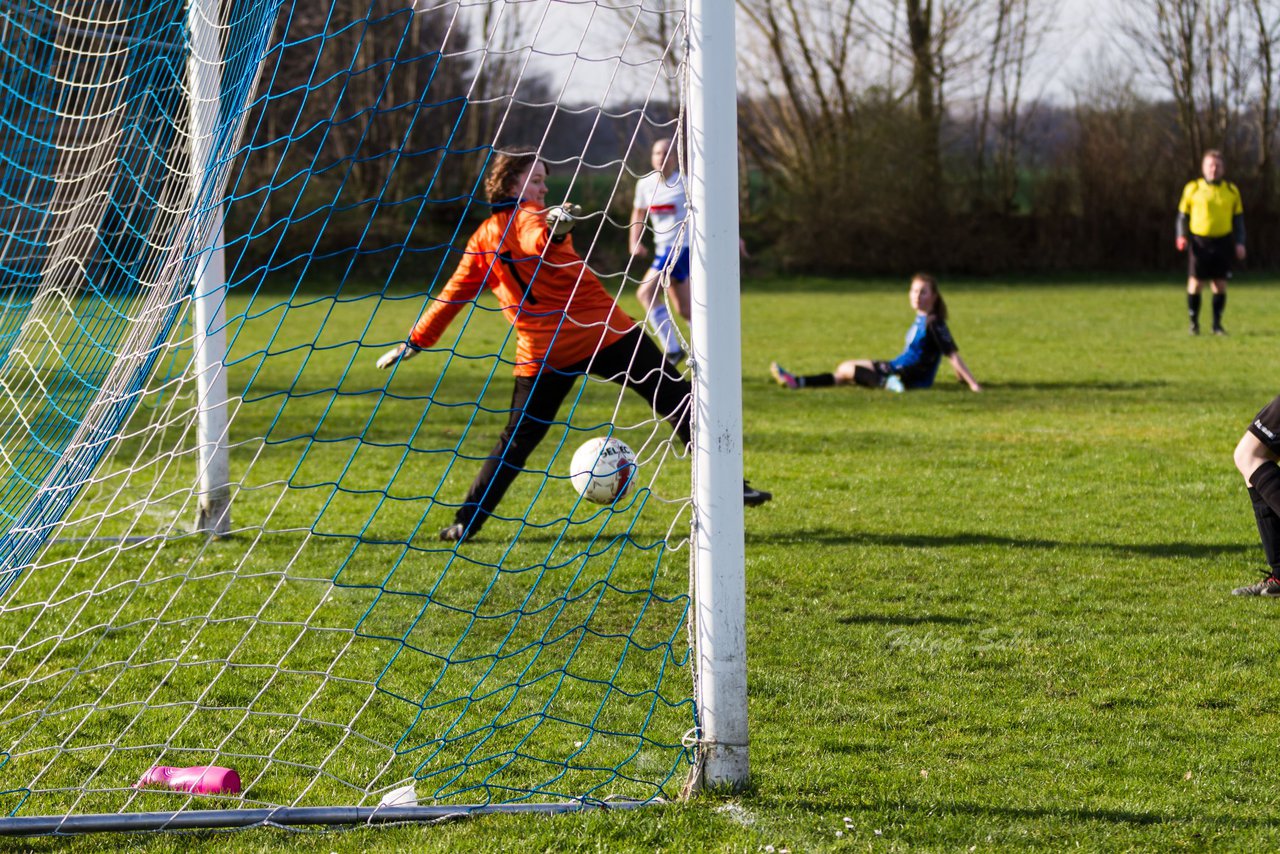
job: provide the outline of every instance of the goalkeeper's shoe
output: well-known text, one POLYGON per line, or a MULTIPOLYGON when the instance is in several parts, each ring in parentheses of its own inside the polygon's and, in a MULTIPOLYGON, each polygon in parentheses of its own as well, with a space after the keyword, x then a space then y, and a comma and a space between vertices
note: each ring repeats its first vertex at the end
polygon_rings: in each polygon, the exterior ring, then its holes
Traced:
POLYGON ((771 362, 770 367, 770 372, 773 378, 781 385, 793 390, 801 388, 801 384, 798 378, 793 374, 783 368, 776 362, 771 362))
POLYGON ((1280 596, 1280 581, 1274 577, 1269 576, 1253 584, 1235 589, 1231 592, 1237 596, 1255 596, 1275 598, 1280 596))
POLYGON ((469 539, 475 532, 475 530, 470 530, 466 524, 458 522, 448 526, 440 531, 439 538, 441 541, 462 543, 469 539))
POLYGON ((773 498, 771 493, 751 487, 749 483, 744 480, 743 485, 743 500, 744 506, 758 506, 768 502, 773 498))

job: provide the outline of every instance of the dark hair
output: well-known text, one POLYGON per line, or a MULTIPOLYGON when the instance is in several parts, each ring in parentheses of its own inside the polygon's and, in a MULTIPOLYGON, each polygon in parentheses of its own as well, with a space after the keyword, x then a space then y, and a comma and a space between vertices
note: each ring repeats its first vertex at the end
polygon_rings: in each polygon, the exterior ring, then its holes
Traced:
POLYGON ((484 188, 489 202, 496 202, 515 197, 520 188, 514 185, 517 178, 539 160, 536 149, 523 148, 495 153, 484 181, 484 188))
POLYGON ((671 135, 659 136, 651 143, 650 152, 660 143, 666 142, 669 146, 666 160, 679 168, 683 159, 685 159, 687 151, 682 133, 678 129, 671 135))
POLYGON ((912 278, 912 282, 920 281, 928 285, 934 294, 935 300, 929 316, 934 317, 939 320, 945 322, 948 316, 948 312, 946 304, 939 290, 936 278, 932 275, 927 273, 917 273, 912 278))

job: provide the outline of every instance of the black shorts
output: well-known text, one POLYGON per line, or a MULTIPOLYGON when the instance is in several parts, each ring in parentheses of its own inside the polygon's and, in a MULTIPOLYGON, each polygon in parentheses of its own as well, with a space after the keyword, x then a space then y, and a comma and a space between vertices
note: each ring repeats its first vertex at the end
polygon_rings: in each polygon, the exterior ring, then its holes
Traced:
POLYGON ((1257 438, 1274 453, 1280 454, 1280 395, 1274 399, 1261 410, 1250 425, 1247 431, 1257 438))
POLYGON ((1206 237, 1191 235, 1189 242, 1189 277, 1201 280, 1220 280, 1230 278, 1232 265, 1235 258, 1236 244, 1234 236, 1230 234, 1219 237, 1206 237))
POLYGON ((912 366, 901 369, 895 369, 890 361, 875 360, 872 364, 878 377, 879 385, 883 386, 888 377, 896 374, 906 388, 925 388, 931 386, 936 372, 936 364, 932 368, 921 365, 912 366))

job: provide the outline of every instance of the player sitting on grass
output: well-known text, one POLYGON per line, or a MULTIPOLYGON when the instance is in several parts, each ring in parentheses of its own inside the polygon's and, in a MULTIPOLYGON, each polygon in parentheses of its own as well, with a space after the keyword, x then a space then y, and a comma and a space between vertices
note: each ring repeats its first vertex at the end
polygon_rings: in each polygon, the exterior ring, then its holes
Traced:
MULTIPOLYGON (((570 234, 575 214, 561 208, 545 209, 547 167, 534 151, 495 154, 484 186, 494 211, 471 236, 455 273, 419 319, 407 339, 378 358, 377 367, 386 369, 434 345, 456 315, 486 288, 494 290, 506 319, 514 326, 517 340, 514 388, 508 422, 455 515, 455 521, 440 532, 441 540, 460 542, 472 537, 491 515, 527 459, 555 422, 560 406, 580 377, 588 372, 636 391, 666 420, 686 447, 690 444, 691 384, 668 367, 660 350, 618 306, 575 250, 570 234)), ((749 506, 766 503, 772 495, 744 484, 743 503, 749 506)))
POLYGON ((771 374, 779 384, 792 389, 854 384, 870 388, 884 388, 894 392, 932 387, 942 357, 946 356, 959 379, 975 392, 981 392, 981 387, 964 362, 946 324, 947 308, 934 278, 926 274, 917 274, 912 281, 910 292, 911 305, 918 315, 906 336, 906 349, 892 361, 850 360, 841 363, 834 372, 804 376, 792 374, 775 362, 770 365, 771 374))
POLYGON ((1262 579, 1253 584, 1232 590, 1234 595, 1247 596, 1280 597, 1280 467, 1276 464, 1280 455, 1280 397, 1277 397, 1259 412, 1236 447, 1234 454, 1235 465, 1245 480, 1255 517, 1265 558, 1268 566, 1262 579))

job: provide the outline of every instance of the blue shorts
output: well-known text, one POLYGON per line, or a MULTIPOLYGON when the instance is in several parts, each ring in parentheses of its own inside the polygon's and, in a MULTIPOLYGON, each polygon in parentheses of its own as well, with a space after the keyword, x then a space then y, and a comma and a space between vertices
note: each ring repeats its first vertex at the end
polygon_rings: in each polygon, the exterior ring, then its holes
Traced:
POLYGON ((659 270, 668 274, 671 279, 683 281, 689 279, 690 271, 690 263, 689 250, 687 246, 681 247, 673 262, 671 258, 675 246, 670 246, 656 254, 651 269, 659 270))

